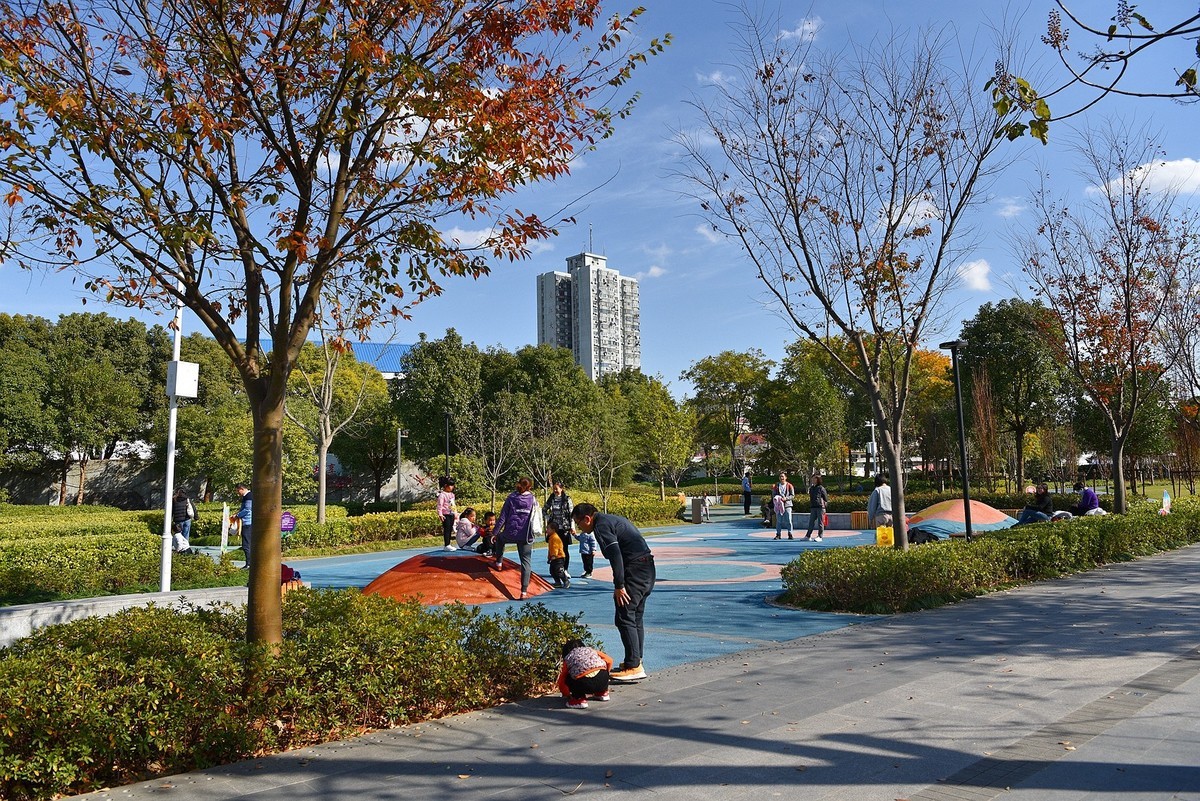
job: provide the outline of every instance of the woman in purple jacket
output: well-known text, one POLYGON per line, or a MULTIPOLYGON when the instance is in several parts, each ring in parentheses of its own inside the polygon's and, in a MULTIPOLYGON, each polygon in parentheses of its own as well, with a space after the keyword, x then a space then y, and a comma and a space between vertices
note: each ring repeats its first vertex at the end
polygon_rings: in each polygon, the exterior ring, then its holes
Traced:
POLYGON ((500 571, 503 567, 503 554, 506 543, 516 544, 521 564, 521 599, 526 599, 532 572, 532 545, 534 538, 542 535, 543 530, 541 509, 532 491, 532 480, 523 477, 518 480, 515 491, 506 498, 496 522, 495 533, 495 568, 500 571))

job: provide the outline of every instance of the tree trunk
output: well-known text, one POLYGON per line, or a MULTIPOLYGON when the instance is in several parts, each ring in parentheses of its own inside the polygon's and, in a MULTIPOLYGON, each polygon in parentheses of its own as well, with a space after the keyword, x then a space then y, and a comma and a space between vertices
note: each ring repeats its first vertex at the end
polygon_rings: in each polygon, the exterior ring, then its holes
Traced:
POLYGON ((60 507, 65 505, 65 501, 67 492, 67 485, 70 462, 69 456, 64 456, 64 463, 60 479, 58 503, 60 507))
POLYGON ((317 524, 324 524, 326 520, 327 463, 327 459, 329 448, 329 439, 322 435, 318 444, 318 485, 317 508, 317 524))
POLYGON ((909 545, 907 533, 905 505, 905 476, 900 455, 901 448, 892 446, 889 437, 885 437, 885 455, 891 475, 891 485, 894 547, 899 550, 906 551, 909 545))
POLYGON ((252 499, 253 504, 251 534, 252 555, 250 568, 247 639, 252 642, 278 643, 282 641, 280 574, 281 550, 280 524, 282 507, 282 433, 284 417, 284 391, 272 387, 258 403, 252 404, 254 411, 252 499))
POLYGON ((1016 460, 1015 472, 1016 476, 1017 492, 1023 491, 1024 485, 1024 466, 1025 462, 1024 449, 1025 426, 1018 426, 1013 429, 1016 440, 1015 446, 1016 460))
POLYGON ((665 501, 665 481, 660 474, 659 484, 660 492, 660 501, 665 501))
POLYGON ((85 493, 86 472, 88 460, 86 450, 79 461, 80 473, 76 497, 75 501, 75 505, 82 505, 84 501, 85 493))
POLYGON ((1125 490, 1125 479, 1123 462, 1125 441, 1125 437, 1116 437, 1113 441, 1112 448, 1113 512, 1119 514, 1124 514, 1127 508, 1125 490))

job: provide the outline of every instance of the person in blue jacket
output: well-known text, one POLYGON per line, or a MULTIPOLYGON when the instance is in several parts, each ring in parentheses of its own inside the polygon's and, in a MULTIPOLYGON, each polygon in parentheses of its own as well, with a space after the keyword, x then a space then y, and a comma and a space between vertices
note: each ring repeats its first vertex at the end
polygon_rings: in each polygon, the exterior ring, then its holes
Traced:
POLYGON ((235 490, 241 499, 240 507, 231 519, 239 521, 243 549, 246 557, 245 562, 247 568, 250 564, 251 554, 252 501, 251 490, 244 484, 238 483, 235 490))

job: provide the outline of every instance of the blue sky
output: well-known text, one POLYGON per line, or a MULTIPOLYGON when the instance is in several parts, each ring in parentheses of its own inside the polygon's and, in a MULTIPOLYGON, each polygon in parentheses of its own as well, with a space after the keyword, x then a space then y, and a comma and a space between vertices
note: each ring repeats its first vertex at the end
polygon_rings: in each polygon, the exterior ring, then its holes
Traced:
MULTIPOLYGON (((759 348, 775 360, 794 335, 770 307, 737 244, 715 240, 702 224, 696 201, 683 195, 674 174, 681 165, 675 134, 696 128, 697 116, 688 101, 702 96, 716 74, 729 71, 734 35, 729 26, 736 18, 734 6, 720 0, 640 0, 648 8, 637 28, 644 40, 670 32, 675 43, 637 70, 632 84, 642 95, 632 118, 620 122, 617 134, 580 159, 569 179, 523 192, 512 205, 548 216, 564 207, 577 221, 522 264, 497 263, 488 278, 450 280, 443 295, 417 307, 412 318, 377 337, 412 343, 421 331, 436 339, 450 326, 481 347, 496 345, 512 350, 536 342, 535 275, 550 270, 563 270, 568 256, 587 250, 606 256, 610 267, 641 279, 643 371, 664 377, 680 397, 689 389, 678 377, 694 361, 727 349, 759 348)), ((969 318, 982 303, 1013 296, 1012 285, 1022 286, 1010 244, 1011 234, 1029 221, 1028 197, 1038 166, 1053 166, 1061 191, 1082 193, 1085 185, 1067 169, 1069 128, 1053 127, 1049 147, 1026 140, 1012 145, 1014 159, 975 214, 980 246, 960 263, 964 281, 954 294, 951 321, 969 318)), ((895 29, 950 25, 962 47, 987 56, 991 38, 988 27, 1002 12, 992 4, 969 2, 852 0, 768 3, 757 0, 766 8, 780 8, 784 31, 814 36, 817 46, 837 50, 895 29)), ((1159 130, 1173 170, 1191 175, 1200 156, 1195 130, 1200 120, 1200 107, 1178 105, 1168 101, 1107 99, 1072 123, 1084 125, 1119 116, 1159 130)), ((7 264, 0 267, 0 311, 49 317, 81 310, 104 311, 125 318, 133 313, 90 296, 67 274, 24 274, 7 264)), ((1055 75, 1052 53, 1038 42, 1051 2, 1034 1, 1011 7, 1006 16, 1019 19, 1023 42, 1048 74, 1055 75)), ((1170 76, 1169 65, 1190 66, 1187 42, 1146 59, 1138 68, 1170 76)), ((1194 2, 1156 2, 1139 8, 1153 20, 1174 21, 1195 10, 1194 2)), ((1089 19, 1106 24, 1116 3, 1111 0, 1089 0, 1070 7, 1089 19)), ((468 242, 474 233, 469 222, 456 231, 468 242)), ((185 315, 184 332, 196 330, 196 322, 185 315)), ((141 313, 147 322, 168 320, 141 313)))

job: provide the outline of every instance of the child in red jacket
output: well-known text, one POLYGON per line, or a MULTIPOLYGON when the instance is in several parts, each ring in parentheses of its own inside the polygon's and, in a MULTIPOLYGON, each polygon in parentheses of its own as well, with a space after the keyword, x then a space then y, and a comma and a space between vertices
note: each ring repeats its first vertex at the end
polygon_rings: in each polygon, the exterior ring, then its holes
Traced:
POLYGON ((558 679, 558 686, 563 696, 567 701, 567 707, 573 709, 588 709, 588 696, 595 701, 606 702, 610 700, 609 690, 610 672, 613 663, 612 658, 602 652, 585 645, 579 638, 567 641, 562 647, 563 660, 558 679))

